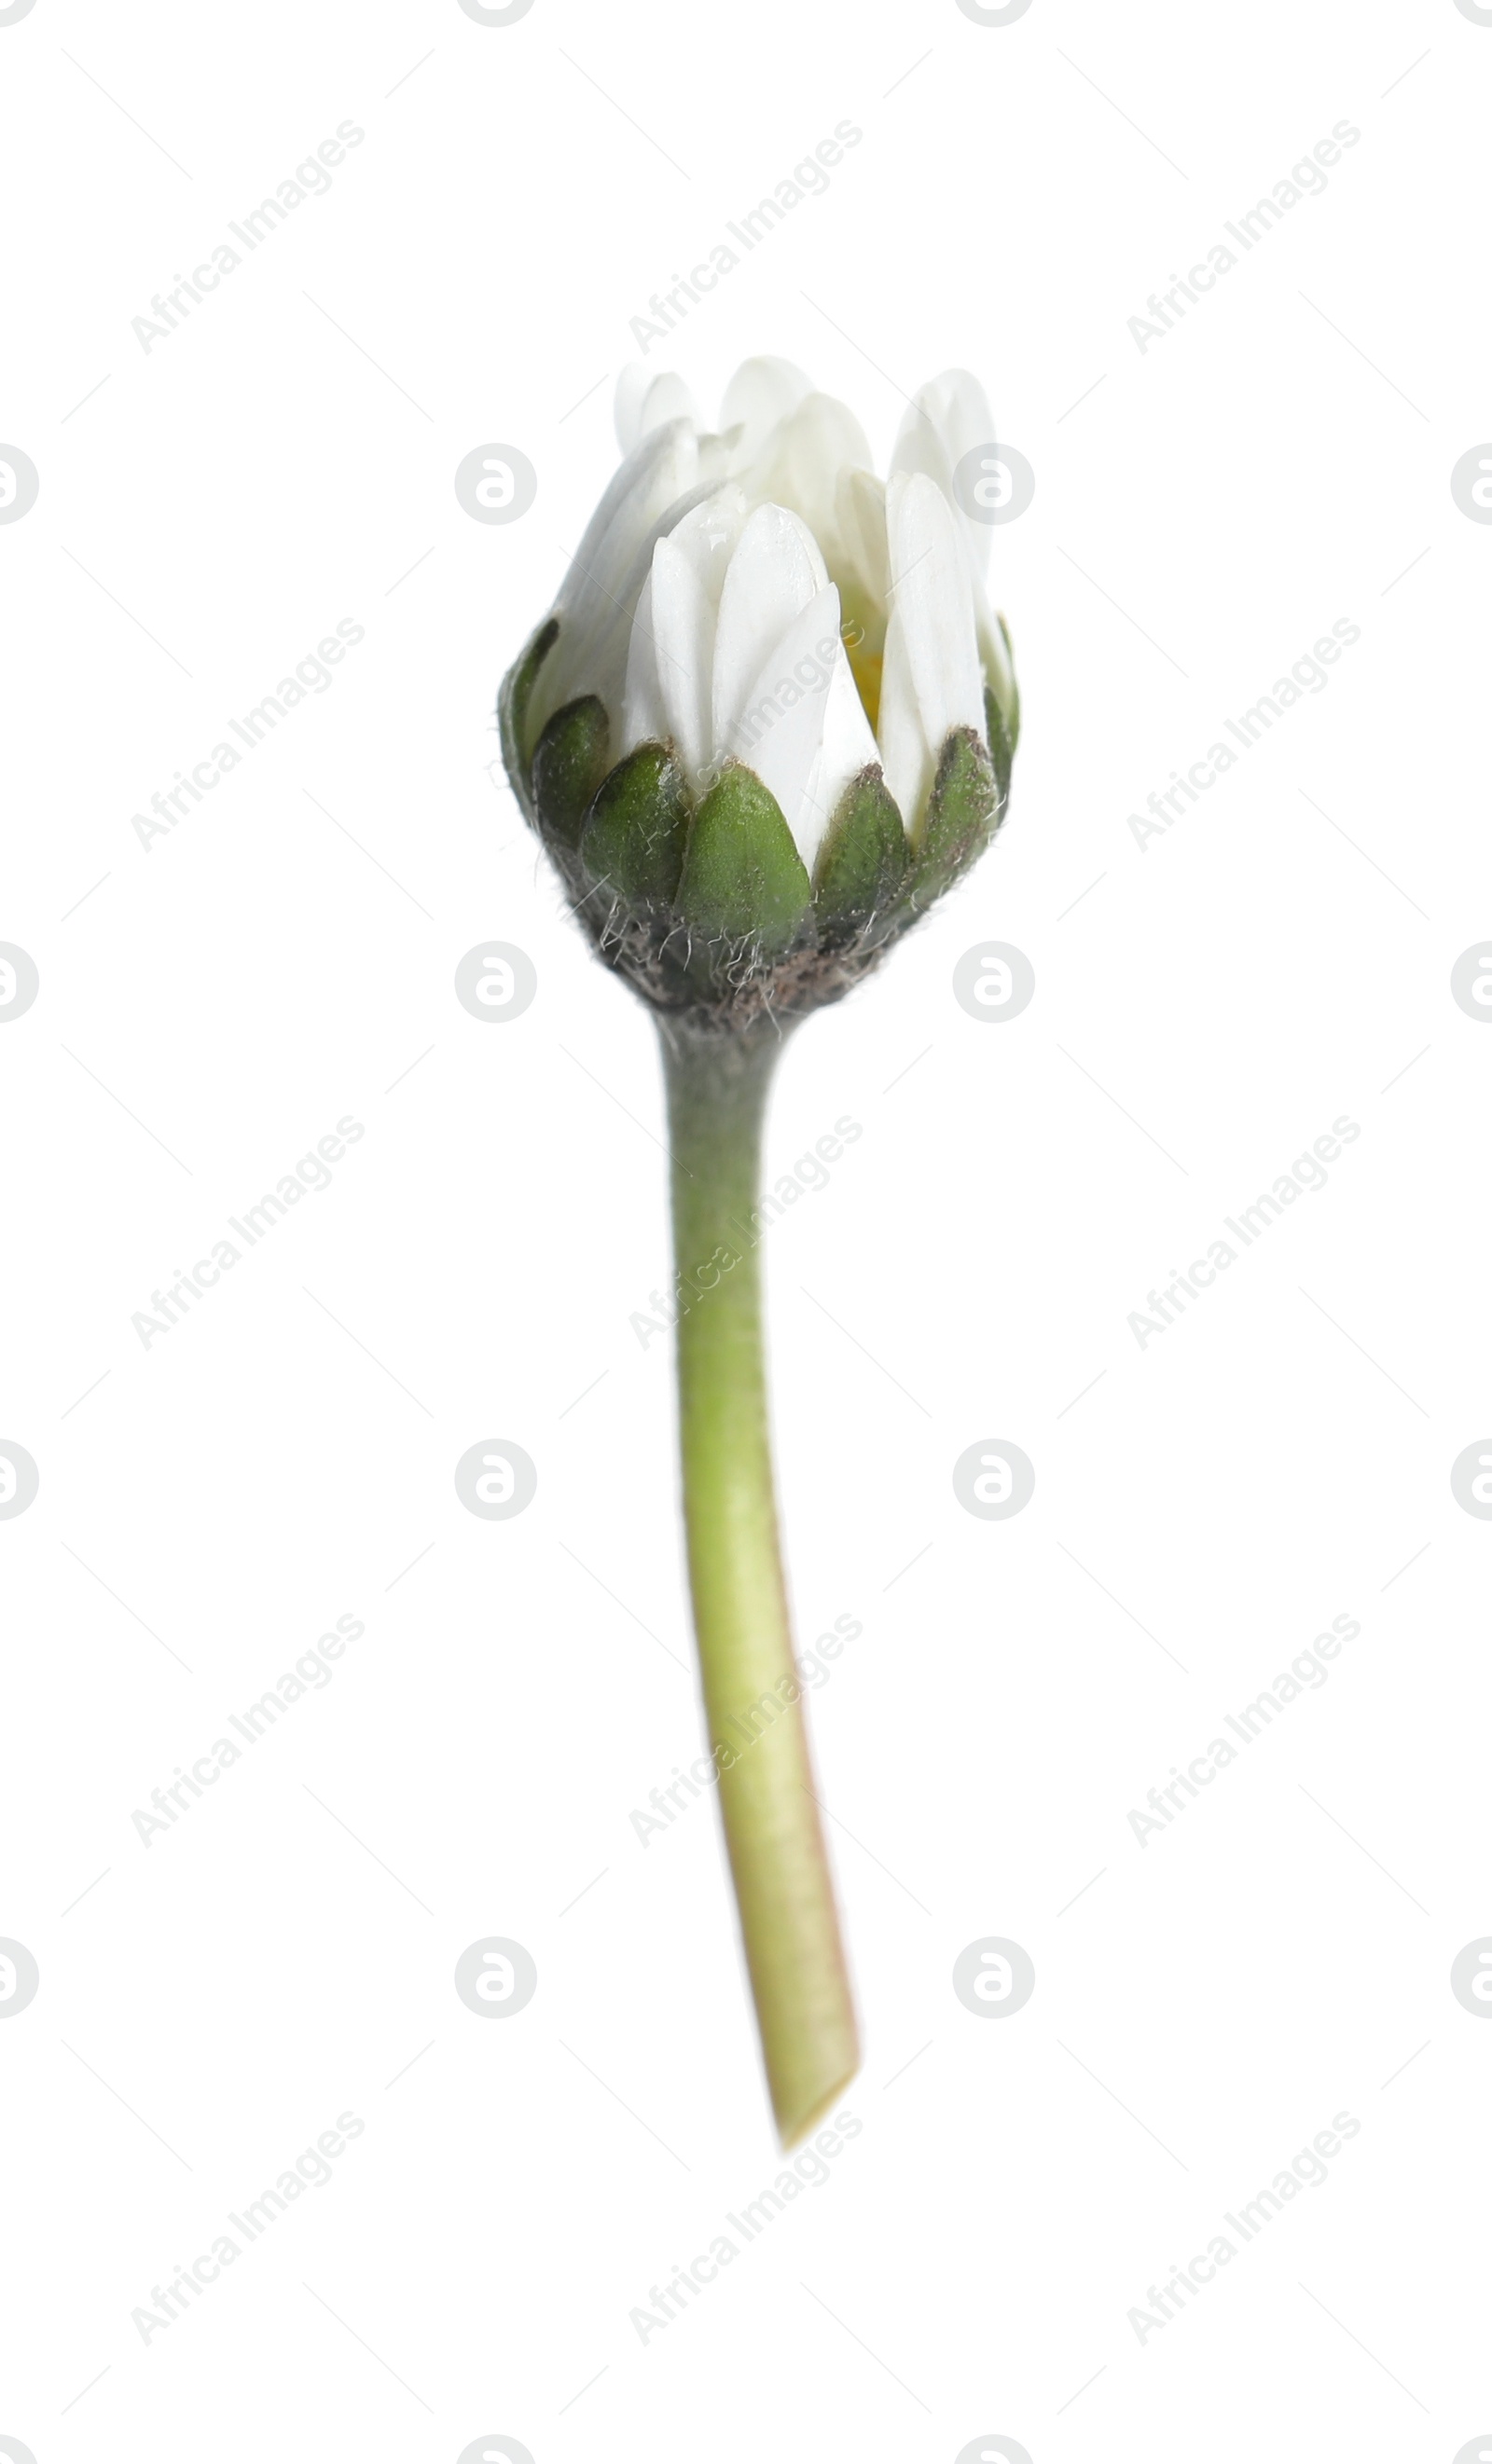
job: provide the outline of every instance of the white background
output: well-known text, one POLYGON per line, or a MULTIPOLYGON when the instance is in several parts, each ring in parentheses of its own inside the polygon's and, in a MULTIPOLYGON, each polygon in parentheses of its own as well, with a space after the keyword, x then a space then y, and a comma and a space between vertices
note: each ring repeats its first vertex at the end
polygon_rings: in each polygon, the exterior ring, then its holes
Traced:
POLYGON ((1492 1927, 1485 1771, 1488 1528, 1452 1499, 1450 1463, 1492 1427, 1485 1285, 1490 1035, 1451 1001, 1450 966, 1486 925, 1486 530, 1452 502, 1451 468, 1492 430, 1484 250, 1492 34, 1445 0, 1268 0, 1244 11, 1039 0, 1010 27, 932 10, 537 3, 521 24, 479 26, 449 0, 225 11, 46 0, 0 31, 7 288, 0 430, 40 472, 38 503, 0 535, 9 848, 1 935, 35 957, 41 995, 4 1033, 9 1275, 0 1430, 40 1464, 37 1501, 0 1529, 6 1593, 2 1932, 34 1952, 41 1991, 0 2033, 6 2117, 3 2431, 37 2457, 453 2459, 499 2433, 547 2464, 601 2455, 944 2463, 998 2434, 1035 2458, 1450 2460, 1492 2425, 1486 2360, 1489 2028, 1451 1995, 1452 1956, 1492 1927), (794 1042, 769 1133, 778 1171, 848 1112, 864 1135, 768 1238, 772 1363, 787 1547, 800 1636, 862 1622, 812 1713, 866 2038, 857 2140, 676 2322, 640 2343, 628 2313, 778 2173, 712 1806, 640 1847, 628 1815, 700 1749, 675 1491, 670 1349, 628 1325, 668 1275, 658 1080, 646 1016, 585 954, 497 770, 491 702, 613 464, 609 400, 635 316, 846 118, 863 143, 649 360, 680 367, 708 407, 741 356, 779 351, 855 405, 882 452, 917 383, 967 362, 1038 476, 1034 506, 994 539, 1026 703, 1012 817, 999 847, 874 982, 794 1042), (344 1613, 367 1625, 335 1675, 146 1849, 130 1818, 344 1613), (1328 1678, 1144 1848, 1125 1817, 1340 1614, 1361 1623, 1328 1678), (146 853, 130 821, 345 617, 367 637, 256 755, 146 853), (348 1113, 366 1127, 332 1177, 148 1351, 130 1317, 348 1113), (1125 1320, 1343 1113, 1361 1137, 1184 1318, 1141 1349, 1125 1320), (1200 804, 1142 851, 1125 822, 1342 618, 1362 639, 1200 804), (364 2135, 178 2321, 144 2343, 130 2315, 345 2111, 364 2135), (367 132, 332 182, 147 352, 130 324, 346 119, 367 132), (1127 323, 1343 119, 1361 142, 1171 333, 1141 352, 1127 323), (1343 2111, 1360 2132, 1172 2323, 1140 2341, 1125 2315, 1343 2111), (454 1000, 456 962, 485 934, 529 953, 540 993, 521 1021, 479 1025, 454 1000), (1030 1453, 1036 1494, 1015 1521, 977 1522, 953 1498, 954 1457, 993 1435, 1030 1453), (456 1957, 490 1933, 531 1949, 540 1991, 501 2026, 457 2000, 456 1957), (456 502, 456 464, 492 440, 526 452, 540 486, 524 519, 485 528, 456 502), (971 1020, 949 979, 981 934, 1027 952, 1038 990, 1018 1021, 971 1020), (1037 1991, 999 2025, 954 1999, 956 1953, 991 1933, 1030 1950, 1037 1991), (507 1524, 461 1509, 455 1460, 491 1435, 533 1455, 537 1501, 507 1524))

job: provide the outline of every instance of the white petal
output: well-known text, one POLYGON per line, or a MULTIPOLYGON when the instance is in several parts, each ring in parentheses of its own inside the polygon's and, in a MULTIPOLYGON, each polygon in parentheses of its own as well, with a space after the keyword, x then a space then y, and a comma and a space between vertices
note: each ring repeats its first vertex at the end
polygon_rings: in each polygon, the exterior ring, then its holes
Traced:
MULTIPOLYGON (((902 437, 924 425, 938 437, 950 463, 955 466, 967 451, 992 441, 995 433, 991 409, 982 385, 968 370, 950 369, 918 390, 914 406, 902 424, 902 437)), ((913 463, 902 466, 894 459, 893 467, 918 467, 913 463)))
POLYGON ((983 682, 979 665, 969 574, 953 510, 939 489, 923 473, 894 479, 888 492, 888 535, 892 571, 892 598, 926 742, 936 755, 950 728, 969 725, 984 739, 983 682))
POLYGON ((604 558, 587 601, 583 624, 570 627, 568 643, 564 636, 552 655, 554 672, 547 680, 551 694, 544 713, 546 716, 573 695, 584 693, 599 695, 615 720, 621 707, 635 611, 651 569, 654 550, 659 538, 675 534, 694 512, 705 516, 712 500, 729 495, 732 539, 745 517, 745 503, 738 490, 724 491, 703 479, 685 495, 667 505, 645 532, 624 571, 612 578, 604 558))
POLYGON ((719 435, 701 431, 697 439, 699 474, 701 478, 718 482, 729 476, 734 466, 727 439, 719 435))
POLYGON ((906 651, 903 625, 894 610, 886 633, 877 732, 885 782, 901 813, 909 844, 916 841, 933 777, 933 762, 923 725, 906 651))
POLYGON ((618 377, 613 405, 613 418, 620 451, 627 455, 653 429, 678 417, 685 417, 696 429, 700 424, 697 407, 684 381, 673 372, 652 370, 639 361, 627 365, 618 377))
POLYGON ((640 439, 640 411, 642 400, 654 380, 654 372, 640 361, 628 363, 619 374, 613 395, 613 421, 619 451, 624 456, 631 452, 640 439))
POLYGON ((701 424, 698 409, 688 386, 680 377, 671 372, 660 372, 653 380, 642 399, 639 415, 639 437, 678 418, 686 419, 697 430, 701 424))
POLYGON ((832 819, 848 784, 860 771, 880 760, 878 746, 861 703, 842 643, 838 643, 826 706, 820 775, 814 785, 822 803, 820 837, 832 819))
POLYGON ((1013 673, 1009 652, 998 622, 992 611, 983 577, 976 569, 971 576, 976 639, 983 674, 1005 710, 1009 710, 1014 689, 1013 673))
POLYGON ((687 491, 695 480, 698 457, 694 435, 683 422, 676 427, 653 431, 630 451, 612 478, 587 526, 556 601, 557 610, 580 610, 589 594, 618 583, 647 530, 667 506, 687 491))
MULTIPOLYGON (((602 652, 618 621, 628 625, 646 573, 657 523, 695 484, 699 455, 693 432, 683 421, 646 435, 619 466, 589 523, 554 605, 562 623, 559 640, 539 672, 530 719, 535 732, 566 702, 583 693, 601 692, 602 652)), ((625 653, 625 631, 619 655, 610 661, 608 671, 619 688, 625 653)))
POLYGON ((728 565, 721 597, 712 699, 712 720, 717 746, 728 752, 749 691, 772 647, 794 618, 825 585, 828 576, 811 534, 795 516, 775 505, 762 505, 749 516, 728 565))
POLYGON ((746 501, 739 487, 729 482, 716 488, 706 499, 686 513, 669 532, 673 544, 688 558, 713 611, 719 607, 725 573, 746 519, 746 501))
POLYGON ((962 457, 995 441, 993 416, 984 389, 968 371, 953 369, 922 388, 904 421, 893 459, 893 472, 924 471, 953 500, 969 567, 976 640, 983 669, 1007 702, 1013 690, 1009 655, 990 605, 986 584, 992 542, 991 526, 969 516, 959 503, 952 483, 962 457))
MULTIPOLYGON (((647 737, 663 737, 676 733, 673 705, 663 688, 660 651, 653 607, 652 566, 659 540, 649 544, 649 571, 629 627, 620 622, 597 651, 597 680, 589 688, 599 693, 609 708, 622 710, 622 736, 628 750, 647 737), (625 660, 625 690, 621 689, 620 670, 625 660)), ((661 534, 688 568, 699 593, 702 671, 708 677, 714 644, 716 615, 724 576, 746 517, 746 502, 739 489, 728 484, 715 488, 700 504, 688 508, 661 534)), ((686 724, 679 749, 696 747, 698 732, 686 724)), ((692 750, 685 757, 699 764, 705 758, 692 750)))
POLYGON ((652 581, 651 572, 641 591, 630 634, 622 709, 621 743, 613 758, 631 751, 643 742, 664 740, 669 730, 658 680, 656 643, 652 612, 652 581))
POLYGON ((835 665, 843 663, 837 593, 831 584, 815 594, 773 643, 748 694, 734 737, 720 748, 749 765, 777 799, 806 865, 811 869, 829 817, 811 793, 819 769, 835 665))
POLYGON ((881 609, 889 597, 890 572, 887 540, 884 484, 870 472, 856 469, 841 473, 836 497, 835 523, 844 561, 843 587, 852 581, 857 590, 881 609))
POLYGON ((869 445, 857 421, 845 406, 822 393, 809 395, 777 430, 753 477, 757 495, 798 512, 813 532, 832 571, 844 562, 837 517, 839 485, 844 473, 855 469, 869 473, 873 467, 869 445))
MULTIPOLYGON (((957 503, 953 491, 954 475, 963 457, 979 447, 990 447, 996 441, 993 416, 983 387, 967 370, 949 370, 921 388, 903 421, 892 460, 892 473, 924 471, 957 503)), ((988 570, 991 542, 990 525, 973 519, 958 508, 974 569, 980 575, 988 570)))
POLYGON ((892 454, 889 475, 890 480, 919 473, 930 477, 945 495, 951 495, 952 466, 943 438, 926 400, 928 389, 924 386, 903 416, 892 454))
POLYGON ((824 715, 824 730, 817 759, 800 808, 797 843, 811 874, 814 868, 824 840, 847 787, 865 768, 879 764, 880 756, 841 646, 830 682, 824 715))
POLYGON ((709 759, 709 692, 715 614, 696 561, 671 538, 664 538, 655 548, 651 583, 651 616, 657 679, 667 733, 688 776, 698 787, 702 781, 709 759))
POLYGON ((811 381, 792 363, 781 358, 760 357, 746 361, 736 371, 726 388, 721 410, 722 431, 741 427, 742 433, 735 448, 735 467, 743 469, 754 460, 780 421, 789 416, 811 389, 811 381))

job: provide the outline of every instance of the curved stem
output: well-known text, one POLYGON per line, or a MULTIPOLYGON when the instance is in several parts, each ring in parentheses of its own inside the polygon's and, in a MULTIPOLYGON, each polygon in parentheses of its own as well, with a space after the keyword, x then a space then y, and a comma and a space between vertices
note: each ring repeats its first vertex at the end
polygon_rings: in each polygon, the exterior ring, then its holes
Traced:
POLYGON ((661 1023, 671 1135, 673 1218, 680 1290, 678 1351, 681 1465, 691 1582, 705 1706, 725 1833, 772 2103, 784 2145, 805 2137, 859 2066, 857 2034, 819 1816, 781 1568, 767 1406, 757 1248, 763 1227, 757 1191, 762 1124, 782 1031, 770 1023, 750 1033, 708 1032, 672 1019, 661 1023))

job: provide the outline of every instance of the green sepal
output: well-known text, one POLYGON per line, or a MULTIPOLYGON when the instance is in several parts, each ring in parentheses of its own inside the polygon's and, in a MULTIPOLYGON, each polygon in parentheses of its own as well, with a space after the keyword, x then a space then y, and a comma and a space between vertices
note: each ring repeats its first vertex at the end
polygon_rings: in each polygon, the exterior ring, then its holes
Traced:
POLYGON ((1009 800, 1012 772, 1020 729, 1020 695, 1015 674, 1010 631, 1003 614, 995 617, 1003 648, 1003 657, 991 652, 983 661, 986 729, 999 792, 1002 816, 1009 800))
POLYGON ((552 615, 539 627, 503 680, 498 701, 501 744, 507 775, 527 819, 534 819, 530 785, 532 752, 528 730, 528 709, 540 669, 559 635, 559 619, 552 615))
POLYGON ((797 939, 812 904, 811 884, 782 810, 771 793, 748 767, 733 764, 704 798, 694 818, 675 903, 675 913, 698 942, 751 943, 762 955, 781 955, 797 939))
POLYGON ((901 813, 885 783, 879 765, 869 765, 851 781, 835 814, 817 865, 813 897, 815 914, 827 938, 834 944, 853 937, 894 902, 909 859, 901 813))
POLYGON ((1018 696, 1013 695, 1013 705, 1009 726, 993 689, 986 685, 984 695, 988 736, 997 789, 1002 809, 1008 802, 1019 722, 1018 696))
POLYGON ((906 882, 907 903, 914 913, 924 910, 963 873, 988 845, 1000 812, 1000 799, 991 759, 973 728, 962 727, 950 731, 942 748, 921 839, 906 882))
POLYGON ((539 737, 532 763, 533 797, 542 829, 567 848, 576 847, 588 809, 606 774, 609 722, 604 704, 593 694, 568 703, 549 719, 539 737))
POLYGON ((657 742, 640 745, 604 778, 586 815, 580 840, 581 858, 590 882, 633 909, 670 905, 678 889, 689 826, 692 803, 681 772, 666 747, 657 742))

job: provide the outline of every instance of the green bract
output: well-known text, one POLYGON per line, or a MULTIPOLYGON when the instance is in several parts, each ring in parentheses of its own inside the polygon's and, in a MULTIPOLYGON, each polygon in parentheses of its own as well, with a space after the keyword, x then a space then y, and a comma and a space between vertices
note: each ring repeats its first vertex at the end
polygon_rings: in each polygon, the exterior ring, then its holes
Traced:
POLYGON ((851 781, 829 823, 811 881, 777 800, 747 763, 729 759, 703 794, 693 793, 670 744, 644 741, 612 765, 608 714, 593 694, 568 701, 534 734, 529 715, 545 665, 559 644, 564 619, 551 617, 538 629, 500 689, 499 716, 505 762, 515 793, 565 880, 573 909, 602 957, 660 1011, 696 1011, 745 1023, 769 1010, 793 1018, 842 996, 981 855, 1005 819, 1018 724, 1018 699, 986 685, 988 750, 972 728, 952 729, 944 741, 918 841, 911 847, 879 765, 869 765, 851 781))

